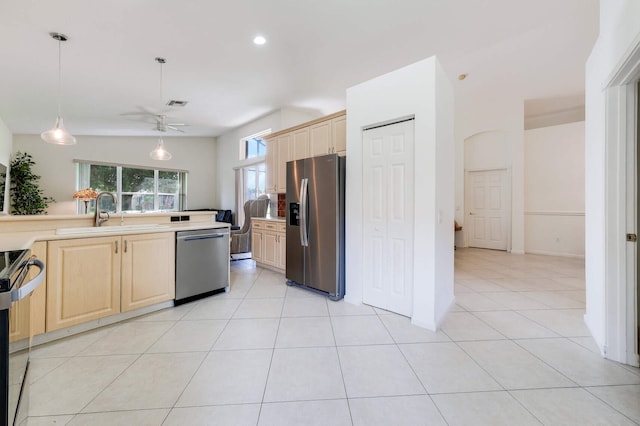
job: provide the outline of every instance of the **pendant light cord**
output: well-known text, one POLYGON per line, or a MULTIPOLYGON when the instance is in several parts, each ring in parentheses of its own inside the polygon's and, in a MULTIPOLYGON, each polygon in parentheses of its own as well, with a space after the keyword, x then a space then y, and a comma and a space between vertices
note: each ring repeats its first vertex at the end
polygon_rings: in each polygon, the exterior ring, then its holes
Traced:
POLYGON ((61 41, 62 40, 58 39, 58 81, 58 117, 62 116, 61 115, 61 104, 62 90, 61 69, 61 41))
POLYGON ((160 62, 160 105, 164 104, 163 103, 163 62, 160 62))

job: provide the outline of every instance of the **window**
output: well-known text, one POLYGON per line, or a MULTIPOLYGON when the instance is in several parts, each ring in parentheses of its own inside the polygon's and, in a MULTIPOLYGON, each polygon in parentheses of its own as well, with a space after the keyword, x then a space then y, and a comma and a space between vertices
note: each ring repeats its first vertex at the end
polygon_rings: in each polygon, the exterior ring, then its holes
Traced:
MULTIPOLYGON (((100 208, 109 211, 137 212, 154 211, 178 211, 184 208, 183 201, 186 197, 186 172, 182 171, 162 170, 115 165, 94 164, 79 162, 78 167, 78 188, 85 188, 90 187, 98 192, 107 191, 115 194, 118 202, 115 207, 109 197, 102 197, 100 201, 100 208)), ((83 207, 79 206, 79 214, 84 211, 83 207)))
POLYGON ((250 139, 245 140, 245 159, 249 159, 252 158, 265 156, 266 150, 265 141, 259 137, 255 137, 250 139))
POLYGON ((239 159, 243 160, 264 157, 266 154, 266 144, 264 138, 262 137, 272 132, 270 128, 261 132, 245 137, 240 140, 240 152, 239 159))
POLYGON ((249 166, 243 169, 244 174, 245 194, 244 200, 252 200, 266 193, 266 167, 264 162, 249 166))

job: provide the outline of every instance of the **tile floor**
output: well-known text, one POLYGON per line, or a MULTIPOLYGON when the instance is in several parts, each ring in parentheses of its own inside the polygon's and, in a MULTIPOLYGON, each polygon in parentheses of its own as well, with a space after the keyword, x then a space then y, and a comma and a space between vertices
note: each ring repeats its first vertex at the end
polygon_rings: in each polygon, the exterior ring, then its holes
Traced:
POLYGON ((456 251, 456 305, 437 334, 411 325, 408 319, 379 309, 331 301, 310 292, 285 286, 283 275, 251 266, 251 261, 233 262, 231 292, 35 348, 33 355, 33 379, 29 425, 351 425, 640 425, 640 370, 602 359, 584 327, 584 266, 581 260, 528 255, 521 256, 486 250, 462 249, 456 251))

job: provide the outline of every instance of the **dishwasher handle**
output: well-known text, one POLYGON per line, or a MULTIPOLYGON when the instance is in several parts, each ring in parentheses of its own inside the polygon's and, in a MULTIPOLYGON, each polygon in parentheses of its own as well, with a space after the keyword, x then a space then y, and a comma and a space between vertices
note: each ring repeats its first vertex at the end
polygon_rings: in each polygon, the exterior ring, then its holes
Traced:
POLYGON ((177 240, 184 241, 202 240, 206 239, 210 239, 223 238, 226 234, 218 233, 214 233, 216 234, 207 234, 199 235, 187 236, 183 236, 177 237, 177 240))

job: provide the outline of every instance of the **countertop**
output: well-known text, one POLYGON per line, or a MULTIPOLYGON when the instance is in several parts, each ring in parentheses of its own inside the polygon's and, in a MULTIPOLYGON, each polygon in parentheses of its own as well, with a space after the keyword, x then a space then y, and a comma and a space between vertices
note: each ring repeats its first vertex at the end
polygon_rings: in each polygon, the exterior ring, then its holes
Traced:
POLYGON ((56 234, 56 230, 43 230, 0 234, 0 251, 13 250, 17 250, 29 248, 37 241, 43 241, 99 237, 141 234, 184 231, 190 230, 226 228, 230 227, 229 223, 215 222, 196 222, 194 223, 182 222, 165 224, 158 227, 142 229, 125 229, 118 231, 113 231, 120 225, 103 225, 104 232, 95 231, 84 233, 62 234, 56 234))
POLYGON ((253 217, 252 220, 260 220, 269 221, 280 222, 284 222, 286 221, 286 217, 282 216, 268 216, 268 217, 261 218, 263 217, 253 217))

